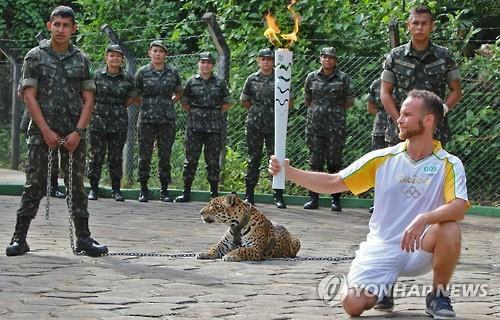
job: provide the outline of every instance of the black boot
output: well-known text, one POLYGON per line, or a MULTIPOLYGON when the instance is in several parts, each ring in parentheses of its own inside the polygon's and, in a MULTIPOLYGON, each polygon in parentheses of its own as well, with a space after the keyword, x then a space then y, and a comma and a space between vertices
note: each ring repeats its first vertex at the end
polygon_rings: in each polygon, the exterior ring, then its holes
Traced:
POLYGON ((6 256, 15 256, 22 255, 30 251, 29 245, 26 240, 27 235, 32 218, 24 216, 18 216, 16 222, 15 231, 9 246, 6 247, 6 256))
POLYGON ((216 197, 218 197, 218 181, 216 182, 210 182, 210 198, 212 199, 216 197))
POLYGON ((108 248, 105 246, 101 246, 97 241, 90 237, 90 233, 88 225, 88 218, 77 217, 74 218, 75 232, 77 238, 76 249, 77 252, 83 252, 87 255, 92 257, 96 257, 104 255, 108 253, 108 248))
POLYGON ((331 210, 334 211, 341 212, 342 210, 342 208, 340 202, 340 193, 334 193, 336 194, 332 194, 331 210))
POLYGON ((93 179, 91 179, 90 182, 90 190, 88 196, 88 200, 98 200, 98 190, 99 180, 93 179))
POLYGON ((52 182, 51 186, 50 195, 52 197, 61 198, 61 199, 66 197, 65 193, 59 191, 58 183, 54 184, 52 182))
POLYGON ((311 191, 309 193, 310 198, 309 201, 304 204, 303 208, 306 209, 317 209, 318 207, 319 198, 319 194, 311 191))
POLYGON ((148 202, 149 198, 149 190, 147 184, 147 182, 141 182, 141 188, 138 200, 140 202, 148 202))
POLYGON ((173 202, 173 200, 168 190, 168 184, 166 181, 162 180, 161 181, 160 199, 159 197, 160 201, 167 202, 173 202))
POLYGON ((175 202, 189 202, 190 200, 191 187, 185 187, 183 192, 182 193, 182 194, 175 198, 175 202))
MULTIPOLYGON (((58 180, 58 170, 55 170, 57 169, 53 167, 52 170, 51 182, 50 195, 52 197, 61 198, 65 198, 65 194, 64 193, 59 191, 58 180)), ((58 162, 56 162, 57 164, 58 166, 58 162)))
POLYGON ((126 200, 125 199, 122 194, 120 190, 120 179, 113 179, 112 182, 112 190, 111 194, 113 199, 116 201, 122 202, 126 200))
POLYGON ((255 204, 254 197, 254 191, 255 185, 249 184, 247 184, 246 187, 245 198, 244 200, 249 203, 253 205, 255 204))
POLYGON ((275 203, 276 207, 282 209, 286 208, 286 206, 283 195, 283 189, 275 189, 275 203))

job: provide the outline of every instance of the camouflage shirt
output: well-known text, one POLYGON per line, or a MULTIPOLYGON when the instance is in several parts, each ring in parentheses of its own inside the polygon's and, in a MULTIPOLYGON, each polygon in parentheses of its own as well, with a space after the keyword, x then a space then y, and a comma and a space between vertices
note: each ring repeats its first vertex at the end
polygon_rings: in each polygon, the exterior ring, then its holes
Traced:
MULTIPOLYGON (((67 52, 59 54, 52 50, 49 40, 42 40, 39 46, 32 49, 26 54, 22 68, 21 85, 22 91, 27 87, 37 88, 37 94, 36 98, 44 118, 50 128, 61 136, 65 136, 75 129, 82 110, 83 103, 81 95, 83 91, 95 91, 95 85, 89 70, 89 60, 81 50, 70 43, 67 52)), ((29 129, 29 134, 40 134, 39 129, 32 120, 29 129)))
POLYGON ((247 78, 240 96, 240 101, 250 100, 252 104, 248 111, 246 122, 248 126, 265 133, 270 133, 274 132, 274 82, 275 80, 274 71, 269 75, 263 75, 259 70, 247 78))
POLYGON ((166 64, 163 70, 155 70, 151 63, 142 67, 137 71, 136 78, 136 86, 138 94, 142 96, 142 105, 140 109, 139 119, 139 123, 167 123, 175 122, 176 113, 172 99, 175 93, 182 91, 181 81, 177 69, 171 66, 166 64))
POLYGON ((376 106, 376 113, 373 125, 372 135, 377 136, 384 136, 387 124, 388 119, 387 118, 388 116, 382 103, 380 97, 380 91, 381 79, 377 79, 371 84, 368 97, 368 101, 374 103, 376 106))
POLYGON ((224 127, 223 113, 221 111, 223 104, 230 103, 231 99, 226 82, 214 75, 207 80, 205 80, 198 74, 191 77, 187 82, 184 89, 181 101, 190 105, 190 110, 186 124, 187 128, 197 132, 221 132, 224 127))
POLYGON ((396 100, 396 104, 399 110, 409 91, 413 89, 427 90, 433 92, 438 95, 441 99, 445 99, 446 85, 455 80, 460 80, 460 76, 457 65, 451 54, 447 48, 441 46, 435 45, 431 42, 429 48, 423 52, 417 52, 412 48, 411 41, 406 44, 393 49, 389 53, 384 64, 384 71, 381 77, 382 80, 394 85, 396 100))
POLYGON ((309 73, 305 82, 305 99, 311 101, 311 105, 308 109, 307 118, 307 132, 313 134, 321 136, 329 136, 338 130, 339 126, 345 127, 346 116, 346 112, 343 106, 347 102, 354 102, 354 88, 348 75, 340 71, 336 67, 334 72, 328 76, 324 76, 321 69, 309 73))
POLYGON ((129 97, 133 97, 137 95, 134 82, 133 76, 129 73, 122 70, 116 74, 109 74, 106 67, 95 72, 94 79, 96 86, 95 107, 90 124, 90 130, 108 132, 122 132, 127 131, 128 121, 128 117, 126 103, 129 97))

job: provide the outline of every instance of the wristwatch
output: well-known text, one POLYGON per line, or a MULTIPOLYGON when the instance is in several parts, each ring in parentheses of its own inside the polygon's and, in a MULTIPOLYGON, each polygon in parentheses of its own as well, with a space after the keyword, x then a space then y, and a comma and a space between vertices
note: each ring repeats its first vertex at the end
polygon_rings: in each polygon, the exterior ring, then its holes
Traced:
POLYGON ((78 133, 81 138, 85 133, 86 129, 84 128, 75 128, 74 132, 78 133))

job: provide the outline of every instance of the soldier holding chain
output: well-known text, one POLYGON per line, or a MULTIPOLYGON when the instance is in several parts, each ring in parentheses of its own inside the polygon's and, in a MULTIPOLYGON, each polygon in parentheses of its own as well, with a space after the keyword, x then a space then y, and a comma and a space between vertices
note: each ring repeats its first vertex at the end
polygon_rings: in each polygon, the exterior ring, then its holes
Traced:
POLYGON ((39 45, 28 52, 24 60, 20 85, 23 97, 32 118, 29 129, 28 166, 20 207, 17 212, 15 231, 10 244, 6 249, 6 256, 22 255, 30 250, 26 239, 31 220, 36 216, 40 201, 46 192, 48 155, 51 150, 61 147, 61 167, 67 189, 69 185, 68 164, 71 152, 73 157, 72 180, 72 214, 77 239, 76 251, 82 251, 91 256, 99 256, 107 253, 108 249, 90 237, 88 222, 89 214, 87 208, 88 203, 83 184, 86 150, 84 134, 93 109, 95 86, 89 71, 89 61, 82 51, 70 42, 71 36, 77 29, 74 11, 68 6, 58 6, 52 13, 47 27, 51 35, 50 40, 42 40, 39 45), (60 147, 60 143, 63 138, 64 144, 60 147))

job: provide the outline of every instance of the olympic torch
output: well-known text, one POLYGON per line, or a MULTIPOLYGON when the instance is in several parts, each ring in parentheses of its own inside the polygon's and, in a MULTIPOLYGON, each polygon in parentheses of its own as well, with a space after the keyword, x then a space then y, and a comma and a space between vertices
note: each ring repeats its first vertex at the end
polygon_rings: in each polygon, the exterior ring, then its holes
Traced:
MULTIPOLYGON (((293 52, 286 49, 280 49, 275 51, 275 135, 275 154, 281 165, 284 165, 286 145, 287 126, 288 114, 288 109, 290 97, 291 76, 293 57, 293 52)), ((273 176, 272 189, 285 189, 285 173, 283 169, 277 175, 273 176)))
MULTIPOLYGON (((292 14, 294 21, 294 29, 293 33, 281 35, 282 40, 287 40, 284 46, 277 35, 281 32, 273 16, 269 12, 266 16, 266 20, 268 27, 264 34, 274 46, 279 48, 275 53, 275 86, 274 90, 275 96, 275 153, 276 157, 282 166, 284 165, 286 145, 287 126, 288 116, 288 110, 290 99, 291 76, 293 60, 293 53, 290 49, 297 40, 297 35, 299 28, 299 17, 293 9, 296 0, 292 0, 287 7, 288 11, 292 14)), ((285 189, 285 171, 280 171, 277 175, 273 176, 272 189, 285 189)))

